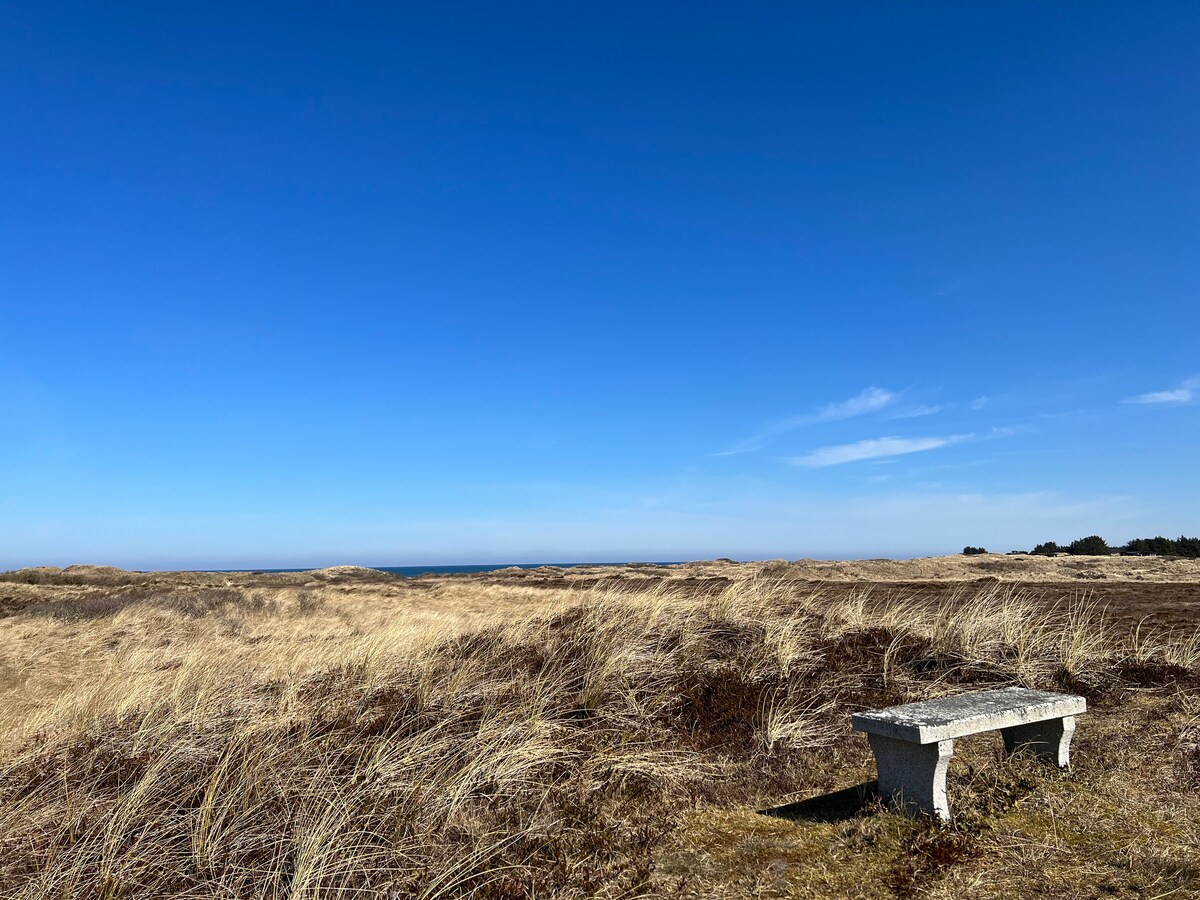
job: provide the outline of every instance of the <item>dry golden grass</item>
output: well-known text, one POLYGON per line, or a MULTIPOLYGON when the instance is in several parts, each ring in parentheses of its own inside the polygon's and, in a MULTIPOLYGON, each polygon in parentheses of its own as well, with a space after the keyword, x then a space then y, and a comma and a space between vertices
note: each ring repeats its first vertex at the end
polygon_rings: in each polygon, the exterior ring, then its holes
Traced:
POLYGON ((761 572, 722 585, 637 578, 584 588, 540 585, 523 576, 405 581, 358 569, 281 576, 141 575, 89 569, 47 572, 0 582, 0 808, 0 896, 144 898, 507 897, 1200 896, 1200 636, 1114 622, 1087 600, 1051 607, 1012 584, 965 585, 934 603, 879 586, 836 592, 761 572), (778 806, 870 780, 874 768, 865 740, 849 730, 851 711, 1003 683, 1085 692, 1093 709, 1080 723, 1073 771, 1059 774, 1022 758, 1004 760, 988 736, 961 742, 951 773, 953 826, 904 819, 869 801, 833 815, 778 806))

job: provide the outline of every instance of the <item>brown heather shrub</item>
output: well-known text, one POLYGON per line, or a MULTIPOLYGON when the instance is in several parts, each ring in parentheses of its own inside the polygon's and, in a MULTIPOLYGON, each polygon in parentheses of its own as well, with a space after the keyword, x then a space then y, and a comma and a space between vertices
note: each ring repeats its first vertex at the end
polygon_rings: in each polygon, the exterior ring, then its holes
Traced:
MULTIPOLYGON (((1011 879, 1041 871, 1048 891, 1067 825, 1055 819, 1053 845, 1037 803, 1071 805, 1071 790, 1104 792, 1108 771, 1081 763, 1070 777, 976 751, 964 752, 953 827, 945 831, 868 806, 846 824, 789 822, 753 813, 797 793, 819 793, 870 777, 870 753, 847 726, 850 711, 928 696, 1006 684, 1086 691, 1097 709, 1081 722, 1080 759, 1087 760, 1092 721, 1116 723, 1127 705, 1194 689, 1200 654, 1194 635, 1122 631, 1089 602, 1047 609, 1013 588, 987 584, 937 605, 865 588, 837 601, 787 582, 752 578, 712 595, 670 588, 572 592, 465 582, 423 593, 391 594, 390 581, 355 591, 339 582, 277 589, 197 586, 174 593, 142 589, 46 599, 9 618, 6 662, 33 643, 53 667, 39 703, 9 693, 7 718, 15 738, 0 761, 0 894, 14 897, 197 898, 751 896, 769 889, 799 896, 969 895, 961 884, 987 884, 979 869, 1013 853, 1011 879), (78 669, 54 654, 77 653, 78 669)), ((1103 818, 1071 873, 1081 891, 1199 885, 1196 867, 1162 874, 1159 857, 1122 850, 1130 825, 1103 818)), ((1200 865, 1196 837, 1162 830, 1198 809, 1182 776, 1169 798, 1135 814, 1157 815, 1162 855, 1200 865)), ((1180 726, 1176 752, 1185 772, 1191 731, 1180 726)))
POLYGON ((274 606, 275 600, 258 593, 248 594, 237 588, 201 588, 185 592, 143 587, 137 587, 116 592, 87 592, 68 594, 53 600, 28 604, 22 610, 27 616, 42 617, 69 622, 112 616, 134 606, 152 607, 172 611, 187 617, 199 617, 217 614, 233 608, 258 612, 274 606))

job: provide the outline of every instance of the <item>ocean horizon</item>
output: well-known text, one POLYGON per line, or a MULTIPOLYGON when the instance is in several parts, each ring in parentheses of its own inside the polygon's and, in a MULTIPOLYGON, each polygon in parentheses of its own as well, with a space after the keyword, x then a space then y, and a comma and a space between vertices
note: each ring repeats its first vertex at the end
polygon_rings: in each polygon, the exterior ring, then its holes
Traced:
MULTIPOLYGON (((686 561, 634 561, 630 562, 551 562, 444 565, 383 566, 373 565, 363 567, 406 577, 415 577, 426 574, 460 574, 483 573, 510 568, 534 569, 546 566, 569 568, 585 566, 636 565, 676 565, 686 561)), ((312 566, 310 567, 209 569, 191 570, 226 573, 290 573, 310 571, 326 567, 312 566)))

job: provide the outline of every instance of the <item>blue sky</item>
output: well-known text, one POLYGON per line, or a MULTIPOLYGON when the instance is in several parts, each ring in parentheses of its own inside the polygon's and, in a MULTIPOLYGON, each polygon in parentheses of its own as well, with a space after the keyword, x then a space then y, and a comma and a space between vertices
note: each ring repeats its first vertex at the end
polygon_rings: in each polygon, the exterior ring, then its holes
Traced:
POLYGON ((821 4, 4 4, 0 48, 0 567, 96 561, 132 567, 913 555, 958 551, 966 542, 1002 550, 1099 531, 1110 539, 1200 532, 1200 296, 1200 8, 1186 3, 821 4))

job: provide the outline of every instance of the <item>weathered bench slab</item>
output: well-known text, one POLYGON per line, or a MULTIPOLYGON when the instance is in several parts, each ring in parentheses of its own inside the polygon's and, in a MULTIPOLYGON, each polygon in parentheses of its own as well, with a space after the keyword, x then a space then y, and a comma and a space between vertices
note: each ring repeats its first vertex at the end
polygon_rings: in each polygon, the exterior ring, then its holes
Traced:
POLYGON ((1084 697, 1012 687, 918 702, 852 715, 852 727, 866 732, 878 765, 880 794, 905 810, 928 812, 945 821, 950 817, 945 785, 946 772, 956 738, 1000 729, 1007 753, 1023 748, 1060 767, 1069 766, 1069 747, 1075 728, 1074 716, 1087 711, 1084 697))

